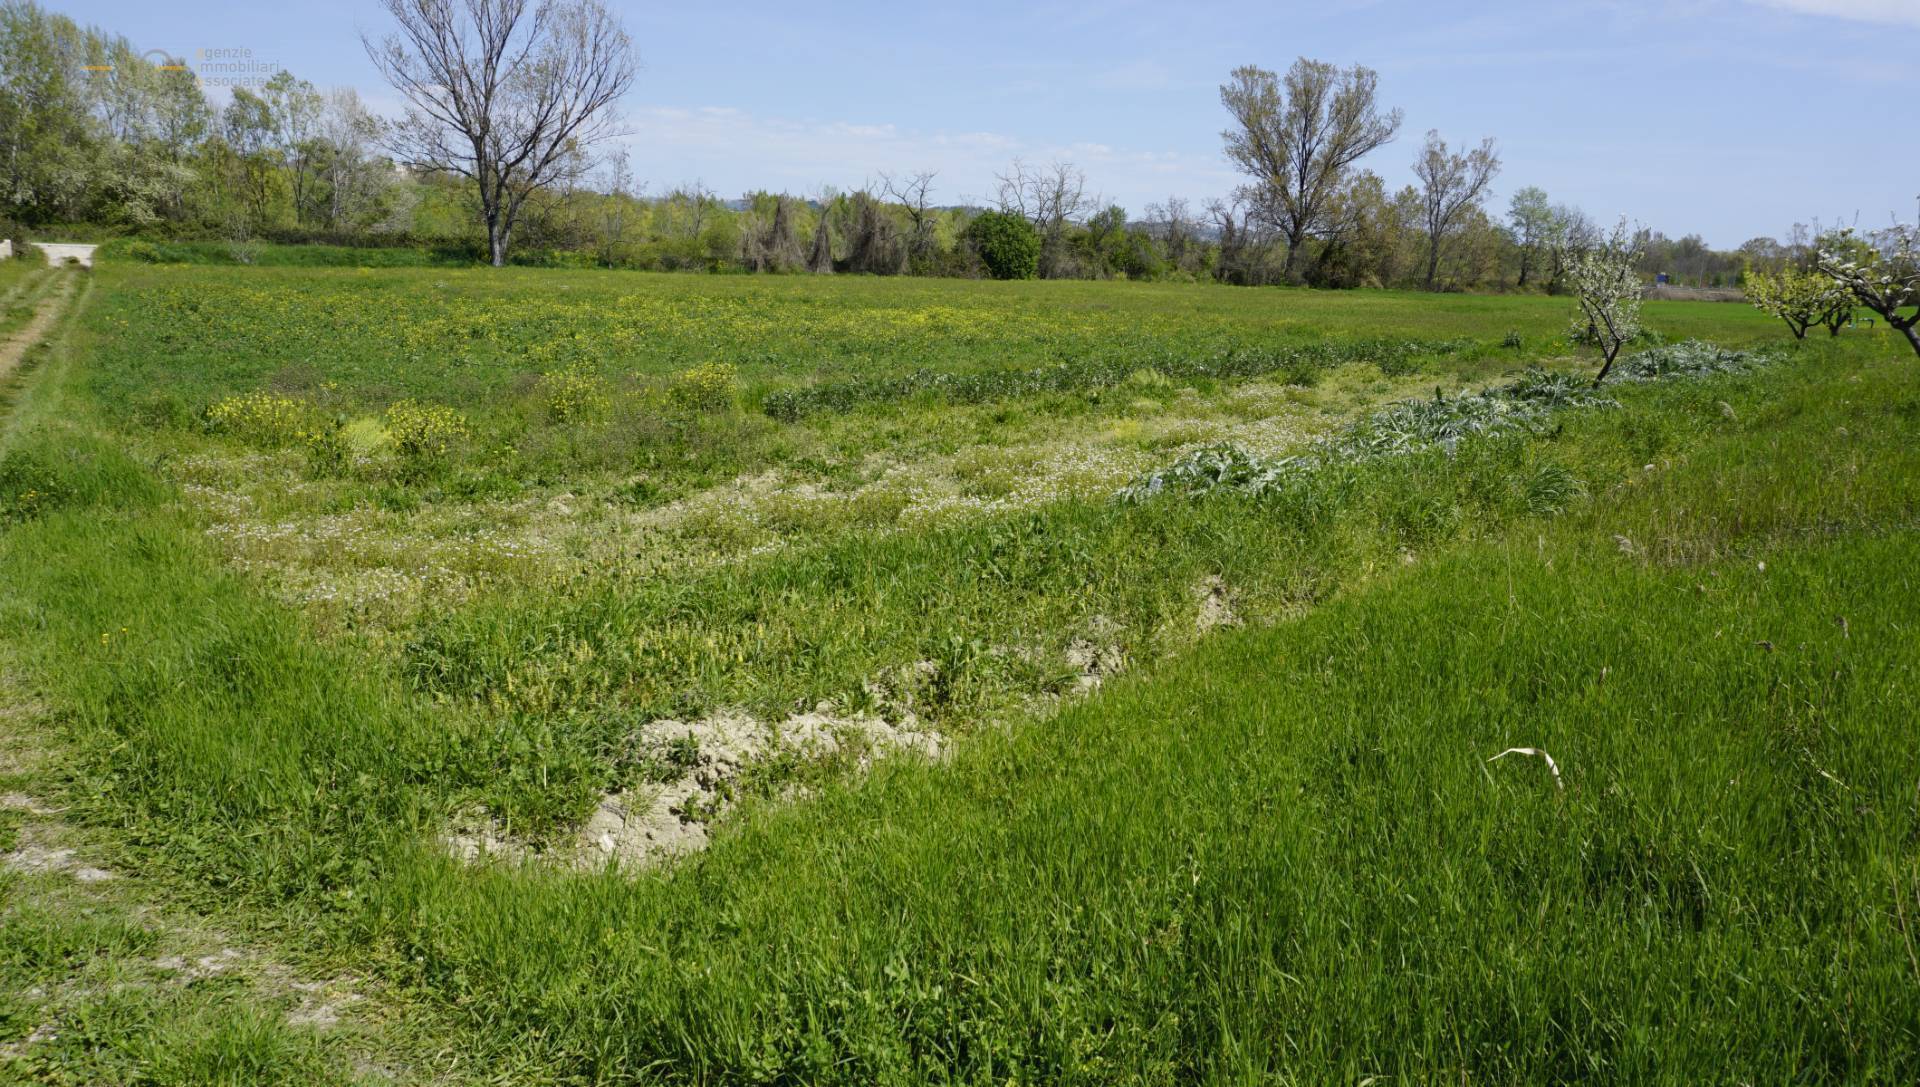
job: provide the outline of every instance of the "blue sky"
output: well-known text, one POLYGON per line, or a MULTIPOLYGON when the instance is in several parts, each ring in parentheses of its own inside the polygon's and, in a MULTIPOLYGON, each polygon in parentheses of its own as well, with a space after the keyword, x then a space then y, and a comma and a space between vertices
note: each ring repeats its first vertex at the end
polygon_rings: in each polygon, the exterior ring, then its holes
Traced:
MULTIPOLYGON (((609 0, 634 36, 644 67, 625 110, 635 172, 654 191, 698 179, 726 196, 761 187, 804 193, 856 184, 883 171, 937 170, 936 201, 989 196, 995 171, 1013 159, 1074 161, 1098 191, 1135 212, 1172 193, 1200 202, 1237 184, 1220 154, 1218 84, 1233 66, 1250 62, 1281 70, 1300 54, 1379 70, 1383 100, 1406 111, 1401 138, 1364 162, 1395 188, 1410 181, 1413 150, 1429 127, 1456 143, 1495 136, 1506 164, 1492 202, 1529 183, 1606 221, 1624 214, 1673 235, 1696 231, 1723 248, 1815 217, 1874 225, 1914 216, 1920 196, 1920 134, 1912 128, 1920 97, 1920 0, 1504 0, 1478 4, 1392 0, 1268 0, 1264 3, 1035 0, 1029 3, 649 4, 609 0)), ((388 16, 371 0, 330 3, 41 1, 76 18, 126 35, 144 50, 240 49, 324 87, 353 85, 379 110, 399 106, 366 61, 358 31, 385 32, 388 16)))

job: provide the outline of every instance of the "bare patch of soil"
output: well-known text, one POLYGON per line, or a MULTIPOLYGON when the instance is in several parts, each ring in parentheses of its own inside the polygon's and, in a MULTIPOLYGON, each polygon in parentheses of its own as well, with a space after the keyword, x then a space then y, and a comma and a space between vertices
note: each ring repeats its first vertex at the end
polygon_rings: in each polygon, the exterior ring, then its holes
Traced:
POLYGON ((1224 580, 1216 575, 1210 575, 1195 585, 1193 592, 1197 608, 1195 623, 1196 632, 1203 635, 1217 628, 1241 625, 1241 620, 1234 606, 1232 593, 1224 580))
POLYGON ((1076 693, 1091 692, 1107 679, 1125 670, 1127 659, 1124 647, 1118 640, 1120 626, 1105 615, 1095 615, 1087 623, 1083 632, 1070 641, 1066 651, 1067 664, 1078 673, 1075 683, 1076 693))
MULTIPOLYGON (((734 711, 721 711, 695 721, 657 720, 641 729, 634 742, 681 770, 674 780, 607 795, 567 845, 545 858, 563 866, 592 869, 613 865, 641 868, 706 847, 712 821, 729 806, 736 786, 751 772, 780 760, 815 765, 838 762, 847 772, 865 772, 877 759, 902 755, 938 759, 946 742, 939 732, 924 726, 909 712, 896 723, 867 714, 841 715, 827 704, 773 723, 734 711)), ((449 851, 464 860, 523 860, 533 855, 531 848, 479 813, 471 813, 444 840, 449 851)))

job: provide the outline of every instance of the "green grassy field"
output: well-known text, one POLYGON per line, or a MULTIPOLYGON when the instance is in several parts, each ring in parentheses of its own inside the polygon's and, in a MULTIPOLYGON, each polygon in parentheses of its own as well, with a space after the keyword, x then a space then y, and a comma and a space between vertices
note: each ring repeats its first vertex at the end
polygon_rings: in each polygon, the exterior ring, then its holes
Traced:
MULTIPOLYGON (((1105 284, 712 278, 541 272, 107 266, 90 276, 46 349, 9 381, 0 465, 0 651, 16 692, 0 726, 34 750, 0 784, 57 805, 72 842, 124 877, 90 904, 63 870, 0 873, 0 1071, 56 1082, 1319 1082, 1337 1080, 1910 1082, 1920 1070, 1914 649, 1920 390, 1902 345, 1873 333, 1796 345, 1747 307, 1650 304, 1658 332, 1762 353, 1654 350, 1598 403, 1556 374, 1593 368, 1563 343, 1566 301, 1105 284), (223 944, 251 948, 231 977, 155 965, 223 944), (352 1014, 317 1024, 300 977, 353 989, 352 1014), (849 387, 784 413, 782 393, 849 387), (212 917, 218 933, 160 923, 174 913, 212 917), (1116 492, 1150 478, 1176 481, 1137 501, 1116 492)), ((16 809, 15 838, 53 833, 16 809)))

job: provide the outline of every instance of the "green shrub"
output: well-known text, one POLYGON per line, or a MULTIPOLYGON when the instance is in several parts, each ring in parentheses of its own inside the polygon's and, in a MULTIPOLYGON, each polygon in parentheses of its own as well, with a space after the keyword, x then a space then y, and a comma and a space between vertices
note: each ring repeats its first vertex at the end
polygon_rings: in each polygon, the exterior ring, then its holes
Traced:
POLYGON ((317 425, 303 435, 302 444, 314 473, 322 475, 337 472, 346 467, 352 459, 353 449, 343 422, 335 419, 317 425))
POLYGON ((137 425, 150 430, 188 429, 194 426, 196 420, 193 411, 179 395, 170 390, 156 390, 137 399, 130 407, 130 417, 137 425))
POLYGON ((993 278, 1003 280, 1031 279, 1036 275, 1041 243, 1038 233, 1024 217, 1006 212, 989 211, 978 216, 966 227, 965 236, 979 254, 983 264, 993 278))

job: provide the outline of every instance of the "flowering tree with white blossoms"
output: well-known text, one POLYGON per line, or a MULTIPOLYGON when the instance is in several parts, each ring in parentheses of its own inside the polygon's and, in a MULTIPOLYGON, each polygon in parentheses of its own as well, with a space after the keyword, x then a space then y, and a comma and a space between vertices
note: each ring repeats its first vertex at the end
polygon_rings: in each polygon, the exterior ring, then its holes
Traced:
POLYGON ((1594 381, 1595 388, 1605 380, 1623 346, 1641 333, 1640 314, 1645 288, 1637 268, 1641 254, 1637 234, 1623 217, 1608 235, 1592 246, 1567 258, 1568 282, 1582 310, 1573 327, 1574 338, 1595 343, 1604 354, 1604 363, 1594 381))
POLYGON ((1871 234, 1865 244, 1860 244, 1851 228, 1839 232, 1822 245, 1818 260, 1818 269, 1848 291, 1864 306, 1879 315, 1892 328, 1904 334, 1916 353, 1920 355, 1920 331, 1915 330, 1920 317, 1913 307, 1920 307, 1920 225, 1897 225, 1871 234))

